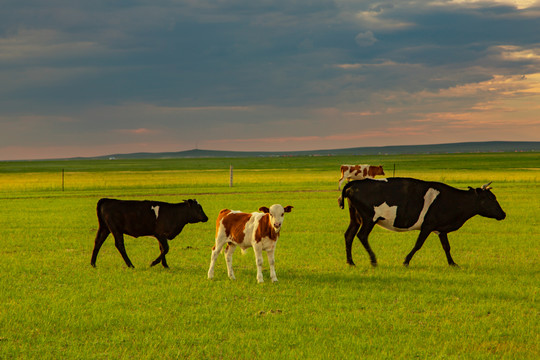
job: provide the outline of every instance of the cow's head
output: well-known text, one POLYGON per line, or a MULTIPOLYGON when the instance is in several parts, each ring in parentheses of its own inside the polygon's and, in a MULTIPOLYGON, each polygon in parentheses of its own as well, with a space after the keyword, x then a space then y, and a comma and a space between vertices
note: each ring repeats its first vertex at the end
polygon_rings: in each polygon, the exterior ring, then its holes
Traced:
POLYGON ((491 191, 490 182, 477 189, 469 188, 476 193, 477 197, 478 214, 485 217, 492 218, 498 220, 502 220, 506 218, 506 214, 501 207, 497 200, 495 195, 491 191))
POLYGON ((273 204, 270 208, 264 207, 259 208, 259 211, 266 213, 270 215, 270 223, 274 228, 276 232, 279 232, 284 220, 284 214, 292 211, 293 206, 288 206, 284 207, 279 204, 273 204))
POLYGON ((190 210, 189 213, 189 223, 207 222, 208 218, 204 212, 201 205, 195 199, 192 199, 188 200, 184 200, 184 202, 188 205, 190 210))

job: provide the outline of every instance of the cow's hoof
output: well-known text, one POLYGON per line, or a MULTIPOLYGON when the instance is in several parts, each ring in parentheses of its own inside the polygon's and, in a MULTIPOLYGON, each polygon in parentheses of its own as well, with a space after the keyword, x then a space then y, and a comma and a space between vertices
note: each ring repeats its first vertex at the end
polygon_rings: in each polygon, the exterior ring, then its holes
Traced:
POLYGON ((371 262, 371 266, 373 267, 377 267, 378 265, 378 263, 376 262, 371 262))

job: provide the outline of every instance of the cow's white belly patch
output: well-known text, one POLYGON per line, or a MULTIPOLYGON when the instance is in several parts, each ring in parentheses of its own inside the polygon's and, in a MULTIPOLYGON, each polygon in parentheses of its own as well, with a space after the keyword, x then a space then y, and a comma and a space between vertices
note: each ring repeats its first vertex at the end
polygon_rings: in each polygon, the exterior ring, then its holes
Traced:
POLYGON ((157 220, 159 213, 159 208, 161 207, 157 206, 152 206, 151 209, 151 210, 155 211, 154 212, 157 220))
POLYGON ((374 206, 374 213, 373 221, 375 221, 377 225, 392 231, 401 231, 420 230, 425 218, 426 214, 440 192, 430 187, 424 196, 424 202, 423 207, 415 224, 408 228, 398 228, 394 226, 397 215, 398 206, 390 206, 385 202, 378 206, 374 206))
POLYGON ((389 206, 385 201, 383 204, 374 207, 375 215, 374 213, 373 221, 379 225, 390 230, 396 231, 393 225, 396 218, 397 210, 397 206, 389 206))

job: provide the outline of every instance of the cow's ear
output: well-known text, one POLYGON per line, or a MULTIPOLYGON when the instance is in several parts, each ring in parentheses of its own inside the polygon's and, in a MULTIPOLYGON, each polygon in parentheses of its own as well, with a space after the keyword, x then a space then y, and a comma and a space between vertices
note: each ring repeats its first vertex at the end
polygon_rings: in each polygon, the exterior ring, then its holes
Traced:
POLYGON ((260 211, 264 213, 269 213, 270 209, 269 211, 269 208, 262 206, 264 207, 260 207, 259 210, 260 211))
POLYGON ((291 212, 291 211, 293 207, 294 206, 289 206, 291 205, 287 206, 284 208, 285 213, 286 212, 287 213, 291 212))

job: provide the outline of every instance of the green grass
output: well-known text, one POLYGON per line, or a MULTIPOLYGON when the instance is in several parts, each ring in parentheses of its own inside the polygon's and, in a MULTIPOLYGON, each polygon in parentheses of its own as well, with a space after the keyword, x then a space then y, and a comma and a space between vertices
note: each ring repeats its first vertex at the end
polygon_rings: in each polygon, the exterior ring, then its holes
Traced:
POLYGON ((369 157, 171 160, 117 161, 112 168, 107 161, 28 162, 0 164, 0 358, 75 358, 79 359, 158 358, 240 358, 287 359, 291 358, 486 359, 536 359, 540 357, 539 284, 539 155, 533 154, 421 155, 417 156, 369 157), (494 192, 509 217, 502 222, 475 216, 460 230, 449 235, 453 256, 460 268, 449 268, 437 236, 431 235, 406 269, 400 264, 413 245, 418 232, 393 233, 377 227, 369 238, 380 264, 373 270, 364 249, 356 240, 352 251, 357 268, 346 266, 343 234, 348 224, 348 212, 337 207, 339 163, 383 163, 389 176, 396 162, 396 175, 446 182, 457 187, 478 186, 494 178, 494 192), (94 205, 103 196, 136 199, 152 198, 172 202, 197 197, 210 219, 209 223, 188 225, 171 244, 168 270, 148 265, 159 253, 156 239, 126 237, 127 251, 136 268, 127 269, 111 238, 104 243, 95 269, 89 265, 97 223, 94 205), (214 281, 206 280, 215 228, 215 218, 222 207, 254 212, 260 206, 275 203, 295 206, 287 216, 276 252, 277 285, 270 283, 266 258, 264 268, 265 284, 257 284, 253 251, 235 253, 234 264, 237 281, 228 280, 223 255, 218 259, 214 281), (235 187, 228 188, 229 162, 235 167, 235 187), (64 192, 61 187, 57 164, 66 169, 64 192))

